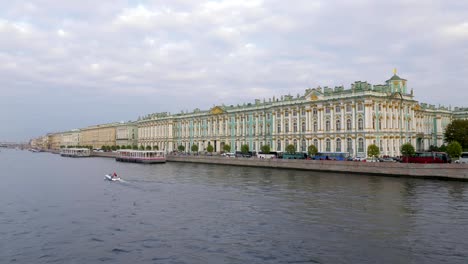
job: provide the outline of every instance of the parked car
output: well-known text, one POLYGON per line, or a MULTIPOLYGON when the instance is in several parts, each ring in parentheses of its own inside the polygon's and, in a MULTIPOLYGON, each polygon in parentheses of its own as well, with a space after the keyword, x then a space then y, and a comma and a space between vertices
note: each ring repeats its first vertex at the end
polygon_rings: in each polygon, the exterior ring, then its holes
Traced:
POLYGON ((397 162, 394 158, 388 157, 384 157, 386 158, 380 158, 379 161, 382 162, 397 162))
POLYGON ((461 163, 459 164, 465 163, 463 164, 468 164, 468 152, 462 152, 462 153, 459 159, 454 162, 457 163, 461 163))
POLYGON ((363 157, 357 156, 352 160, 355 161, 364 161, 365 163, 366 159, 367 158, 363 157))

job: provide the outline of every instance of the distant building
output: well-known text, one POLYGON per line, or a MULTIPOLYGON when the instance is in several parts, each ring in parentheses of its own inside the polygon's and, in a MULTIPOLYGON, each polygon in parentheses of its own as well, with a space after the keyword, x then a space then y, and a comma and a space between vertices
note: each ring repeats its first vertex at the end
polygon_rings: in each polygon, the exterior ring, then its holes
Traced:
POLYGON ((253 151, 259 151, 262 145, 269 145, 273 151, 284 151, 287 145, 293 144, 298 152, 306 152, 309 145, 315 145, 321 152, 347 152, 352 156, 367 156, 367 146, 374 144, 380 147, 381 155, 398 156, 402 144, 409 142, 419 150, 427 149, 432 145, 439 146, 443 144, 443 131, 453 118, 462 117, 449 109, 417 102, 414 98, 413 91, 408 91, 407 80, 400 78, 395 71, 393 76, 382 85, 372 85, 366 82, 356 81, 349 90, 341 86, 307 89, 303 95, 292 96, 288 95, 261 101, 234 106, 219 105, 204 111, 197 109, 192 112, 176 114, 160 113, 147 115, 136 122, 138 127, 138 144, 145 146, 157 146, 162 150, 171 151, 176 150, 178 145, 183 145, 188 152, 193 144, 198 145, 200 151, 205 150, 210 143, 216 152, 220 152, 227 143, 231 146, 231 151, 239 151, 244 143, 253 151))
POLYGON ((121 123, 116 126, 116 145, 121 146, 133 146, 138 144, 138 129, 135 122, 128 122, 126 123, 121 123))
POLYGON ((104 124, 91 126, 84 128, 80 128, 80 146, 91 146, 95 149, 104 146, 116 146, 116 128, 120 123, 111 123, 109 124, 104 124))
POLYGON ((61 133, 62 138, 61 141, 61 146, 67 147, 72 146, 78 146, 81 144, 80 139, 81 132, 77 129, 75 129, 70 131, 64 132, 61 133))
POLYGON ((468 106, 467 108, 455 107, 453 113, 453 115, 454 119, 467 120, 468 120, 468 106))

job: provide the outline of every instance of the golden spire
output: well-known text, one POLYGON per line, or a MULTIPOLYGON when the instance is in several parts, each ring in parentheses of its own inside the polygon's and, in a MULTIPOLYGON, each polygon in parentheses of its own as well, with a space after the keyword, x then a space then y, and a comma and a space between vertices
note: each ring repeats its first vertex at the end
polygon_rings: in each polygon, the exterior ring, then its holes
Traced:
POLYGON ((397 71, 397 69, 395 67, 393 70, 393 74, 396 75, 397 71))

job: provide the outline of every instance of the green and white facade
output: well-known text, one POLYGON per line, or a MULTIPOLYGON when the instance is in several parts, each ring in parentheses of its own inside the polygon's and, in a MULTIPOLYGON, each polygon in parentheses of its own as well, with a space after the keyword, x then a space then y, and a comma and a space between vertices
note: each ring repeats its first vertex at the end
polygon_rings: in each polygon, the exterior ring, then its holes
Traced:
POLYGON ((407 80, 399 78, 395 71, 393 76, 382 85, 372 85, 366 82, 356 81, 349 90, 341 86, 333 88, 326 87, 322 88, 306 89, 303 95, 293 96, 288 95, 236 106, 217 106, 205 111, 197 109, 189 113, 172 114, 166 113, 151 114, 137 121, 138 133, 138 144, 145 146, 158 146, 160 150, 171 151, 176 150, 178 145, 184 145, 187 151, 196 143, 202 152, 210 143, 216 152, 222 152, 224 144, 229 144, 232 151, 240 150, 242 144, 248 144, 251 151, 259 151, 262 145, 270 145, 272 151, 284 151, 287 145, 293 144, 298 152, 306 152, 309 145, 315 145, 321 152, 347 152, 352 156, 366 156, 367 146, 374 144, 380 147, 381 155, 399 156, 402 143, 410 142, 419 150, 428 149, 430 145, 443 145, 443 132, 454 116, 454 111, 448 108, 418 103, 414 98, 413 91, 407 89, 407 80))

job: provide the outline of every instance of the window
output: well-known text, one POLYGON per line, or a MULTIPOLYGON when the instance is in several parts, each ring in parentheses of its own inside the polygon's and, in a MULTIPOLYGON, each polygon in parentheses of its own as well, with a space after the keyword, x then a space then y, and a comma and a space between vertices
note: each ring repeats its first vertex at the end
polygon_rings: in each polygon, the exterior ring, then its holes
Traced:
POLYGON ((327 114, 330 113, 331 110, 330 107, 327 106, 325 109, 325 111, 327 114))
POLYGON ((293 130, 294 132, 298 132, 297 122, 294 122, 293 125, 293 130))
POLYGON ((287 138, 285 141, 285 146, 286 148, 289 144, 289 140, 287 138))
POLYGON ((313 116, 317 116, 317 108, 313 108, 313 111, 312 109, 313 116))
POLYGON ((341 121, 340 120, 336 120, 336 131, 340 131, 341 129, 341 121))
POLYGON ((331 143, 330 139, 326 139, 326 151, 329 152, 331 151, 331 143))
POLYGON ((363 129, 363 120, 364 119, 360 118, 358 120, 358 129, 361 130, 363 129))
POLYGON ((285 117, 288 117, 289 115, 289 113, 286 109, 285 113, 285 117))
POLYGON ((372 122, 373 126, 372 124, 374 130, 376 127, 376 119, 377 118, 373 117, 373 124, 372 122))
POLYGON ((267 113, 266 115, 266 119, 269 120, 270 118, 270 113, 267 113))
POLYGON ((267 124, 266 135, 270 135, 270 124, 267 124))
POLYGON ((358 152, 364 152, 364 140, 361 138, 359 138, 358 141, 358 152))
POLYGON ((316 139, 313 140, 313 144, 318 150, 318 140, 316 139))
POLYGON ((349 138, 347 140, 347 152, 351 155, 353 152, 352 144, 352 140, 353 139, 349 138))
POLYGON ((277 142, 277 151, 281 151, 281 142, 279 139, 277 142))
POLYGON ((297 115, 297 110, 293 110, 293 116, 296 117, 297 115))
POLYGON ((252 136, 255 136, 256 132, 256 127, 257 126, 253 125, 252 130, 252 136))
POLYGON ((336 152, 341 152, 341 139, 337 139, 336 142, 336 152))
POLYGON ((296 152, 298 148, 297 144, 297 141, 298 140, 294 139, 293 143, 295 150, 296 152))
POLYGON ((331 121, 327 120, 325 125, 326 129, 326 131, 330 131, 330 122, 331 121))
POLYGON ((350 104, 347 104, 346 107, 346 112, 352 112, 352 108, 350 104))
POLYGON ((287 121, 285 124, 285 133, 288 133, 289 131, 289 124, 287 121))
POLYGON ((313 124, 313 128, 314 132, 317 132, 318 128, 318 126, 317 122, 314 122, 313 124))
POLYGON ((358 111, 363 111, 363 104, 362 103, 358 103, 358 111))
POLYGON ((306 141, 304 138, 302 141, 301 147, 302 145, 301 150, 302 151, 304 151, 302 152, 306 151, 306 141))
POLYGON ((338 104, 338 106, 335 106, 335 113, 340 113, 341 112, 341 108, 338 104))
POLYGON ((281 124, 278 123, 277 128, 277 133, 280 133, 281 131, 281 124))
POLYGON ((349 132, 352 128, 351 124, 351 119, 347 119, 346 124, 346 128, 349 132))
POLYGON ((280 118, 280 112, 277 112, 276 115, 277 118, 280 118))
POLYGON ((304 132, 306 131, 306 123, 304 122, 302 122, 302 128, 301 126, 302 132, 304 132))

